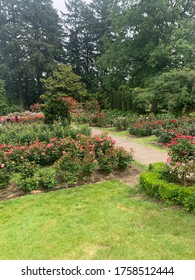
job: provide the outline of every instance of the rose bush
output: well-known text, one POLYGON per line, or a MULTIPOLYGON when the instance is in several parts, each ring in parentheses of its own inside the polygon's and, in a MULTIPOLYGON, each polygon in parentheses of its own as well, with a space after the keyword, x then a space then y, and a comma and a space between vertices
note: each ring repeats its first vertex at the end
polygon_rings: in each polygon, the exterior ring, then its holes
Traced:
POLYGON ((187 180, 194 179, 195 177, 195 137, 193 136, 176 135, 176 137, 172 139, 172 141, 166 146, 170 149, 168 153, 170 157, 168 160, 168 163, 170 170, 169 169, 170 174, 174 174, 178 180, 183 186, 187 185, 187 180))
POLYGON ((68 137, 59 139, 55 138, 51 138, 49 142, 44 141, 42 142, 36 141, 28 145, 22 145, 4 144, 0 145, 0 160, 4 163, 5 161, 13 163, 10 167, 10 172, 20 172, 22 180, 20 188, 23 190, 27 190, 27 180, 30 184, 29 191, 36 187, 37 189, 37 181, 28 179, 34 177, 37 164, 41 167, 51 165, 55 163, 57 174, 59 181, 66 182, 71 185, 73 184, 83 177, 89 176, 96 170, 107 172, 117 169, 122 169, 126 168, 133 158, 131 153, 129 153, 124 150, 114 146, 115 142, 105 132, 101 135, 97 135, 93 137, 90 137, 84 134, 77 134, 74 139, 69 136, 68 137))

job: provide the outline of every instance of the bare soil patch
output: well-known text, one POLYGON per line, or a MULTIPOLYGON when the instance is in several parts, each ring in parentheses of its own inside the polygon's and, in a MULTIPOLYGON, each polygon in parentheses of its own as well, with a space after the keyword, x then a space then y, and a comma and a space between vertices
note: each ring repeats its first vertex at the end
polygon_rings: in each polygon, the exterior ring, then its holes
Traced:
MULTIPOLYGON (((127 169, 123 171, 117 171, 109 174, 105 174, 97 172, 95 173, 90 177, 84 180, 80 180, 75 186, 76 187, 85 184, 91 184, 103 182, 113 179, 117 179, 122 182, 123 182, 128 185, 135 185, 138 183, 139 175, 141 174, 142 170, 140 167, 132 165, 132 166, 127 169)), ((0 201, 10 200, 11 199, 27 195, 33 195, 41 193, 46 193, 50 191, 55 191, 60 189, 69 188, 69 186, 65 184, 60 184, 56 186, 53 190, 35 190, 31 192, 26 192, 22 191, 18 188, 16 184, 12 183, 8 187, 4 189, 0 189, 0 201)))

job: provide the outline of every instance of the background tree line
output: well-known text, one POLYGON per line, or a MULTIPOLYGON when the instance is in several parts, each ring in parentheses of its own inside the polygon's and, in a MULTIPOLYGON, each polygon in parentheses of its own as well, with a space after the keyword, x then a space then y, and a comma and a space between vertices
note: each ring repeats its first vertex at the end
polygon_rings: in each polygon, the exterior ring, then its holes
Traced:
POLYGON ((39 101, 40 97, 44 90, 42 79, 52 76, 53 70, 63 63, 72 66, 73 72, 81 77, 88 91, 88 96, 96 94, 97 98, 108 97, 112 107, 124 110, 131 110, 139 112, 164 110, 170 110, 176 113, 192 110, 195 106, 195 71, 194 67, 195 33, 195 4, 193 0, 93 0, 88 4, 81 0, 65 0, 66 12, 59 15, 52 5, 52 0, 0 0, 0 78, 4 83, 4 90, 1 82, 0 92, 2 102, 6 100, 11 103, 18 104, 23 108, 39 101))

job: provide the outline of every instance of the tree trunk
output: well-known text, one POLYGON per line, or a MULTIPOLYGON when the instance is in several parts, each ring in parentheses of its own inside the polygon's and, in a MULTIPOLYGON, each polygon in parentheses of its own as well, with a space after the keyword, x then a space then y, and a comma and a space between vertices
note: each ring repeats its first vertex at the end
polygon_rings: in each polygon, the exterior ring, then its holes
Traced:
POLYGON ((153 100, 152 103, 151 111, 155 114, 157 113, 158 106, 158 102, 155 100, 153 100))
POLYGON ((19 94, 20 106, 21 110, 24 110, 24 102, 23 89, 22 80, 20 74, 18 77, 18 86, 19 94))

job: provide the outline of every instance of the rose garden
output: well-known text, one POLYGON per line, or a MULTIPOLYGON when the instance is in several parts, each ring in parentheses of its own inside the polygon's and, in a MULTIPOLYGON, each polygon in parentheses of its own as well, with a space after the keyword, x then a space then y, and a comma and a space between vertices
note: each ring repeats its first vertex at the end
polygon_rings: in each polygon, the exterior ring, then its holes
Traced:
POLYGON ((74 1, 28 0, 5 0, 1 2, 0 41, 0 256, 2 260, 140 260, 195 260, 194 228, 195 224, 195 80, 194 55, 195 5, 193 0, 168 1, 164 0, 149 1, 81 0, 74 1), (56 11, 56 2, 63 2, 66 12, 56 11))

